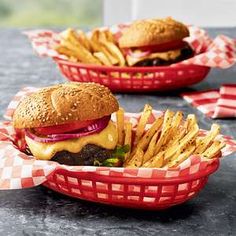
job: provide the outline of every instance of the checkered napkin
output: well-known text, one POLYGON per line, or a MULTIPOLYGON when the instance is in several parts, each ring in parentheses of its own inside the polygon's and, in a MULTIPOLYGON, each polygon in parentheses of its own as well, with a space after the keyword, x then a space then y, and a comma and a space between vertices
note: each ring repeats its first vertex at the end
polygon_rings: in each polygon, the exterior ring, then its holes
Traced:
POLYGON ((229 118, 236 117, 236 84, 223 84, 219 90, 215 89, 216 90, 210 90, 198 92, 194 92, 182 93, 181 96, 189 103, 195 107, 207 116, 213 118, 229 118))
MULTIPOLYGON (((203 160, 200 156, 196 155, 192 156, 182 163, 179 167, 170 169, 165 168, 161 169, 157 168, 138 168, 134 169, 130 168, 122 168, 79 166, 69 166, 61 165, 58 163, 50 161, 43 161, 37 160, 32 156, 27 155, 22 151, 20 151, 24 142, 24 136, 21 132, 13 129, 11 121, 0 122, 0 189, 18 189, 31 187, 39 185, 47 181, 47 179, 59 169, 66 169, 70 171, 79 172, 85 174, 89 172, 101 175, 131 178, 135 181, 138 178, 146 178, 147 180, 151 178, 168 179, 175 177, 188 176, 197 172, 207 172, 215 162, 218 162, 218 159, 214 159, 207 161, 203 160)), ((6 118, 11 119, 14 111, 21 99, 25 96, 37 90, 36 88, 28 87, 16 94, 16 95, 8 106, 5 116, 6 118)), ((229 137, 219 136, 225 140, 226 146, 222 151, 222 157, 230 154, 236 150, 236 141, 234 141, 229 137)), ((135 127, 141 114, 138 113, 126 113, 126 118, 132 122, 135 127)), ((154 118, 163 113, 159 111, 154 111, 152 115, 152 119, 149 120, 150 124, 154 121, 154 118)))
MULTIPOLYGON (((210 67, 227 68, 233 65, 236 61, 236 40, 223 35, 219 35, 213 40, 209 37, 205 30, 194 26, 189 26, 190 35, 191 36, 185 39, 195 51, 195 56, 191 58, 176 64, 170 65, 173 66, 180 64, 193 64, 206 66, 210 67)), ((38 55, 42 56, 55 57, 63 59, 67 59, 67 57, 63 55, 58 54, 53 48, 60 40, 59 34, 55 32, 47 30, 35 30, 24 32, 30 40, 34 49, 38 55)), ((122 30, 128 27, 127 24, 121 24, 110 27, 116 38, 119 38, 122 34, 122 30)), ((107 28, 104 27, 100 29, 107 28)))

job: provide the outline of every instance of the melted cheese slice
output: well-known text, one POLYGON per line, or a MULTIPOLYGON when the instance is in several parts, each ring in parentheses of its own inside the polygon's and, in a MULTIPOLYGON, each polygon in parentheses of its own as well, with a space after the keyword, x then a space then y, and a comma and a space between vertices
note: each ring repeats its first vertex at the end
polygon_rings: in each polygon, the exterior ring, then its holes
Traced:
POLYGON ((88 144, 92 144, 108 149, 113 149, 115 148, 117 144, 118 138, 117 130, 115 124, 111 121, 110 120, 106 128, 101 131, 100 133, 87 136, 76 139, 73 139, 62 141, 50 143, 43 143, 37 142, 33 140, 26 136, 25 138, 30 150, 36 159, 49 160, 58 152, 65 150, 74 153, 78 153, 84 146, 88 144))
POLYGON ((167 61, 176 59, 181 54, 181 50, 177 49, 178 50, 172 50, 165 52, 160 52, 152 53, 146 56, 138 58, 137 57, 133 57, 129 55, 126 56, 127 61, 129 66, 132 66, 137 63, 144 60, 149 59, 154 59, 158 58, 167 61))

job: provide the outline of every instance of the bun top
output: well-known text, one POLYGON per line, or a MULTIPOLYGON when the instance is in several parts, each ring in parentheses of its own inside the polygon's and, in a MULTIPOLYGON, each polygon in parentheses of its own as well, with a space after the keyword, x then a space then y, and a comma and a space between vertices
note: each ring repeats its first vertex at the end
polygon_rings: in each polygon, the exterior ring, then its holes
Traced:
POLYGON ((26 97, 20 102, 13 115, 13 126, 16 128, 27 128, 44 127, 69 123, 75 121, 81 121, 97 119, 107 116, 118 110, 119 106, 117 101, 109 89, 101 85, 94 83, 66 83, 44 88, 26 97))
POLYGON ((132 47, 137 47, 162 44, 173 41, 182 39, 189 36, 189 31, 187 27, 183 24, 169 17, 164 19, 151 19, 139 20, 134 22, 126 29, 122 33, 122 35, 119 40, 119 45, 121 48, 132 47))

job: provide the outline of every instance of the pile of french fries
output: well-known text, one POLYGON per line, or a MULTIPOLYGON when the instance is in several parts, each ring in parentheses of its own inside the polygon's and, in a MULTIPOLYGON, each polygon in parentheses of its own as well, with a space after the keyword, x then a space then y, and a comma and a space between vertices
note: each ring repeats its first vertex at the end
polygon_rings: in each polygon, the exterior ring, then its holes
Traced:
POLYGON ((134 130, 130 122, 125 122, 124 117, 124 111, 121 107, 116 114, 118 137, 118 145, 129 145, 130 151, 125 155, 124 166, 134 168, 142 167, 153 168, 161 168, 166 167, 171 168, 176 167, 192 155, 194 154, 201 155, 202 158, 207 159, 215 158, 220 156, 221 150, 225 145, 225 143, 217 137, 220 132, 220 126, 216 124, 212 124, 211 129, 205 136, 201 136, 197 120, 194 114, 189 114, 185 120, 182 112, 180 111, 175 112, 168 110, 161 116, 157 117, 148 129, 145 128, 152 113, 152 107, 146 104, 137 125, 134 130))
POLYGON ((111 66, 113 65, 124 66, 126 62, 124 57, 116 42, 114 37, 112 33, 107 29, 102 30, 96 29, 92 31, 90 35, 85 34, 82 30, 76 31, 70 28, 60 33, 60 43, 55 46, 55 50, 60 54, 66 55, 70 61, 76 62, 80 62, 90 64, 102 65, 111 66))

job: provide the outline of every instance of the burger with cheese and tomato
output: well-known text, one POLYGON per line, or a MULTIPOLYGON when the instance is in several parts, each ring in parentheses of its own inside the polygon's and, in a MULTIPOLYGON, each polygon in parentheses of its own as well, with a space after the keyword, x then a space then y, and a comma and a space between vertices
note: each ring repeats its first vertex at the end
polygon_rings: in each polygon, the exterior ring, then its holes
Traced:
POLYGON ((187 42, 183 41, 184 38, 189 36, 189 31, 187 27, 183 24, 169 17, 164 19, 152 19, 138 20, 134 22, 122 32, 122 36, 118 39, 119 47, 123 49, 124 54, 126 55, 126 59, 129 66, 163 66, 168 65, 179 62, 188 58, 192 57, 194 55, 193 51, 187 42))
MULTIPOLYGON (((117 166, 121 164, 117 154, 117 146, 118 136, 116 126, 111 120, 111 114, 118 110, 119 106, 117 101, 108 88, 95 83, 66 83, 44 88, 24 98, 19 104, 14 113, 13 120, 13 124, 16 129, 20 129, 24 131, 27 145, 30 152, 36 159, 57 161, 62 164, 73 165, 100 165, 117 166)), ((122 156, 122 152, 119 150, 122 156)))

